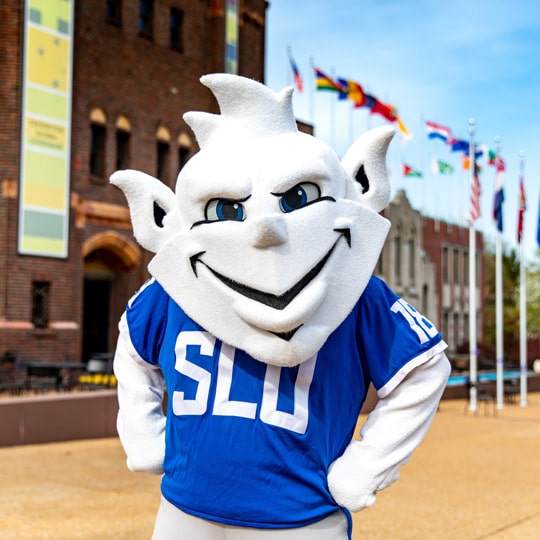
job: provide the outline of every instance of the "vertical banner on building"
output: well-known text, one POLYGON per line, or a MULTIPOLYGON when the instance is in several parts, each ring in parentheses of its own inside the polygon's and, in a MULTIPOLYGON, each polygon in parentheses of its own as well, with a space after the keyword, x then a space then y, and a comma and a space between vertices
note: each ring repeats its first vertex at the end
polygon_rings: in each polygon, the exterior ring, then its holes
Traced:
POLYGON ((239 24, 238 5, 238 0, 226 0, 225 19, 225 73, 236 74, 238 73, 238 28, 239 24))
POLYGON ((26 0, 24 23, 24 60, 21 125, 21 159, 20 168, 18 252, 24 254, 64 258, 68 256, 70 180, 70 163, 72 68, 73 12, 74 0, 26 0))

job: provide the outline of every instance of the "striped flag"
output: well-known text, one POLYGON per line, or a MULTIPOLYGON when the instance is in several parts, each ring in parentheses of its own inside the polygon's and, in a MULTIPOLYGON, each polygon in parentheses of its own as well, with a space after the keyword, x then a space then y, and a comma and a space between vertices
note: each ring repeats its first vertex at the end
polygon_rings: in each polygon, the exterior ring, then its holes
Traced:
POLYGON ((503 231, 503 213, 504 191, 502 173, 501 169, 497 168, 496 174, 495 187, 493 207, 493 217, 495 221, 498 231, 501 232, 503 231))
POLYGON ((479 177, 479 172, 477 164, 475 160, 474 165, 474 171, 472 176, 471 185, 470 213, 470 220, 472 224, 479 218, 481 214, 480 207, 480 201, 481 189, 479 177))
POLYGON ((517 241, 519 245, 522 240, 523 234, 523 230, 524 214, 526 210, 526 202, 524 186, 523 177, 524 176, 520 175, 519 190, 519 199, 518 216, 517 237, 517 241))
POLYGON ((540 196, 539 199, 538 218, 537 229, 536 238, 538 247, 540 248, 540 196))
POLYGON ((432 139, 434 138, 438 138, 445 142, 451 138, 452 134, 451 129, 441 125, 430 121, 426 121, 425 124, 427 137, 432 139))
POLYGON ((316 90, 324 90, 333 91, 346 94, 348 90, 345 86, 335 79, 329 76, 321 70, 314 66, 314 70, 316 79, 316 90))
POLYGON ((290 50, 289 49, 288 54, 290 63, 293 74, 293 77, 295 85, 299 93, 303 93, 303 81, 299 70, 291 54, 290 50))

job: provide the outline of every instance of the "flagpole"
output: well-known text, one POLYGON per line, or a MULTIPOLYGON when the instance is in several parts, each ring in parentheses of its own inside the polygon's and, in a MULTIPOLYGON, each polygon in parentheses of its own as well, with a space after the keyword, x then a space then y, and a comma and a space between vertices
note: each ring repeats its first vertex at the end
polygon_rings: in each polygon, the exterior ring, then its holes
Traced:
MULTIPOLYGON (((290 65, 286 65, 286 85, 288 86, 292 85, 292 81, 290 65)), ((292 56, 292 52, 290 44, 288 44, 286 48, 287 57, 289 64, 292 56)))
MULTIPOLYGON (((497 226, 496 239, 496 250, 495 271, 496 285, 495 289, 496 303, 496 409, 504 409, 504 356, 503 301, 502 270, 502 234, 499 226, 497 226)), ((503 189, 499 185, 499 175, 501 172, 499 169, 500 145, 500 136, 494 137, 495 147, 496 190, 503 189)))
POLYGON ((309 106, 310 110, 309 109, 310 121, 311 125, 314 130, 314 97, 315 91, 314 89, 315 85, 314 74, 313 76, 314 70, 314 61, 313 56, 310 56, 310 83, 309 88, 310 86, 309 106))
MULTIPOLYGON (((527 317, 526 294, 526 268, 525 257, 524 226, 520 238, 520 406, 527 407, 527 317)), ((519 153, 520 159, 520 182, 522 182, 524 170, 524 160, 525 152, 521 149, 519 153)), ((521 191, 520 194, 520 208, 523 203, 521 201, 521 191)))
MULTIPOLYGON (((469 374, 470 382, 469 393, 469 408, 472 412, 477 410, 477 345, 476 322, 476 243, 475 220, 471 214, 469 224, 469 324, 470 360, 469 374)), ((470 139, 469 146, 470 156, 474 156, 474 143, 475 121, 472 117, 469 121, 469 129, 470 139)), ((473 189, 475 171, 472 162, 469 168, 470 174, 470 189, 473 189)))
MULTIPOLYGON (((331 146, 337 153, 337 150, 335 146, 335 101, 333 98, 330 102, 330 114, 331 130, 330 134, 331 142, 331 146)), ((331 69, 331 73, 332 79, 336 80, 335 79, 335 72, 334 68, 331 69)))

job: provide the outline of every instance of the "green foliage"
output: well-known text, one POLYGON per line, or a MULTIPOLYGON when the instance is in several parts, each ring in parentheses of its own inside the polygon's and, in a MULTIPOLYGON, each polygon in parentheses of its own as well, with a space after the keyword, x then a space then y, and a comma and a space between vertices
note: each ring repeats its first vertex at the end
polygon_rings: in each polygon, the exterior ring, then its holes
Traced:
MULTIPOLYGON (((520 262, 516 249, 503 250, 502 259, 503 316, 503 328, 505 357, 509 360, 518 361, 519 357, 520 311, 520 262)), ((485 340, 487 345, 494 348, 496 343, 496 295, 495 256, 493 252, 486 252, 485 258, 484 294, 485 306, 484 316, 485 340)), ((529 338, 540 335, 540 263, 537 261, 528 265, 526 273, 527 305, 527 333, 529 338)))

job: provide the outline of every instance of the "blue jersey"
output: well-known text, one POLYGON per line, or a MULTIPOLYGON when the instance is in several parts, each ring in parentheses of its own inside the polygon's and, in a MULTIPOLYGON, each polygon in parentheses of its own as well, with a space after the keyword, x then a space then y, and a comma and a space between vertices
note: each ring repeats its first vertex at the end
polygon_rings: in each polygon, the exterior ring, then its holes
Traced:
POLYGON ((165 498, 185 512, 210 520, 234 525, 261 528, 285 528, 303 526, 325 518, 339 508, 327 488, 327 469, 344 451, 351 440, 369 384, 373 383, 380 397, 384 397, 414 368, 445 347, 440 335, 431 323, 395 294, 379 278, 372 278, 351 313, 329 337, 316 356, 293 368, 270 366, 255 360, 246 353, 218 340, 189 318, 156 281, 151 280, 131 300, 126 311, 126 319, 132 344, 142 359, 162 368, 168 392, 165 459, 162 492, 165 498))

